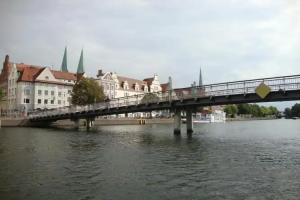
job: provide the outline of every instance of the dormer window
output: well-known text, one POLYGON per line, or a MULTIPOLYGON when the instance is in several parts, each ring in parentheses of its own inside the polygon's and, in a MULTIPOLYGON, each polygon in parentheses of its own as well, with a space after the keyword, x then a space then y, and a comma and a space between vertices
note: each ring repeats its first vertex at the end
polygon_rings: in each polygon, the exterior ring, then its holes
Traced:
POLYGON ((127 81, 123 82, 122 81, 122 86, 124 90, 128 90, 129 88, 127 81))
POLYGON ((148 88, 145 84, 144 88, 144 92, 148 92, 148 88))
POLYGON ((134 90, 135 88, 135 91, 139 91, 139 86, 136 82, 135 86, 134 90))

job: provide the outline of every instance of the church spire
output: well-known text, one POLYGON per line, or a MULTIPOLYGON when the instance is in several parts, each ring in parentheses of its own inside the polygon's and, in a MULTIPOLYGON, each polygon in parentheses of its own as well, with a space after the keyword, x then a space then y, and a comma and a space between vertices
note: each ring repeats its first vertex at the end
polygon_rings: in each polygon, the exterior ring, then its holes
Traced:
POLYGON ((65 47, 64 55, 63 58, 61 67, 61 71, 66 72, 68 72, 67 65, 67 47, 65 47))
POLYGON ((80 58, 77 70, 77 74, 83 74, 84 72, 83 56, 83 50, 82 48, 80 58))
POLYGON ((201 66, 200 68, 199 81, 199 86, 203 86, 203 82, 202 77, 201 66))

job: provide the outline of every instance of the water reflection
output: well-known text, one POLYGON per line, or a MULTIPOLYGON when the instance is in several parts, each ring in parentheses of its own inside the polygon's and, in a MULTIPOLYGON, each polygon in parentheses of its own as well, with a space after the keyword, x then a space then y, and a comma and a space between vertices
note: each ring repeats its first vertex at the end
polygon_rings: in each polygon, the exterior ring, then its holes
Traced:
POLYGON ((276 121, 240 122, 217 124, 195 125, 195 133, 187 136, 184 131, 181 135, 173 135, 171 126, 167 125, 143 126, 124 126, 100 127, 95 131, 88 132, 82 131, 78 132, 72 131, 49 129, 21 129, 17 128, 0 130, 0 199, 167 199, 298 199, 300 184, 300 136, 299 131, 300 125, 297 121, 280 120, 276 121))

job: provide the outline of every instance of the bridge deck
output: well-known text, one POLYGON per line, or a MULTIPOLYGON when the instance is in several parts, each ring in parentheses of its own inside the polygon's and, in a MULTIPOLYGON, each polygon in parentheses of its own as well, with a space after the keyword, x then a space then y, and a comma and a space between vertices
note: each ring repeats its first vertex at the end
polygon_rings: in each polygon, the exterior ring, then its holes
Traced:
POLYGON ((201 86, 185 88, 180 88, 168 91, 164 93, 149 93, 141 95, 137 95, 114 99, 108 102, 103 102, 85 106, 76 106, 64 107, 53 110, 36 112, 30 115, 30 119, 33 121, 52 121, 64 119, 94 117, 103 115, 107 115, 151 111, 157 110, 194 108, 204 106, 247 103, 263 102, 282 101, 300 100, 300 75, 296 75, 292 76, 276 77, 271 78, 257 79, 232 82, 213 84, 201 86), (262 82, 269 87, 270 93, 264 98, 259 97, 256 93, 256 89, 262 82))

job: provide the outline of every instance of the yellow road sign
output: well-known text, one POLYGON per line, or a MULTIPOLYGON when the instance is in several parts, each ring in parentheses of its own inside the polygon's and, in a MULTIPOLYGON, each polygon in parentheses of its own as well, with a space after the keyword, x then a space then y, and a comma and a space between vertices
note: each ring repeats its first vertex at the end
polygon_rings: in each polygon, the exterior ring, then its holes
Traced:
POLYGON ((255 91, 257 95, 263 99, 271 92, 271 88, 268 86, 263 82, 257 87, 256 87, 255 91))

